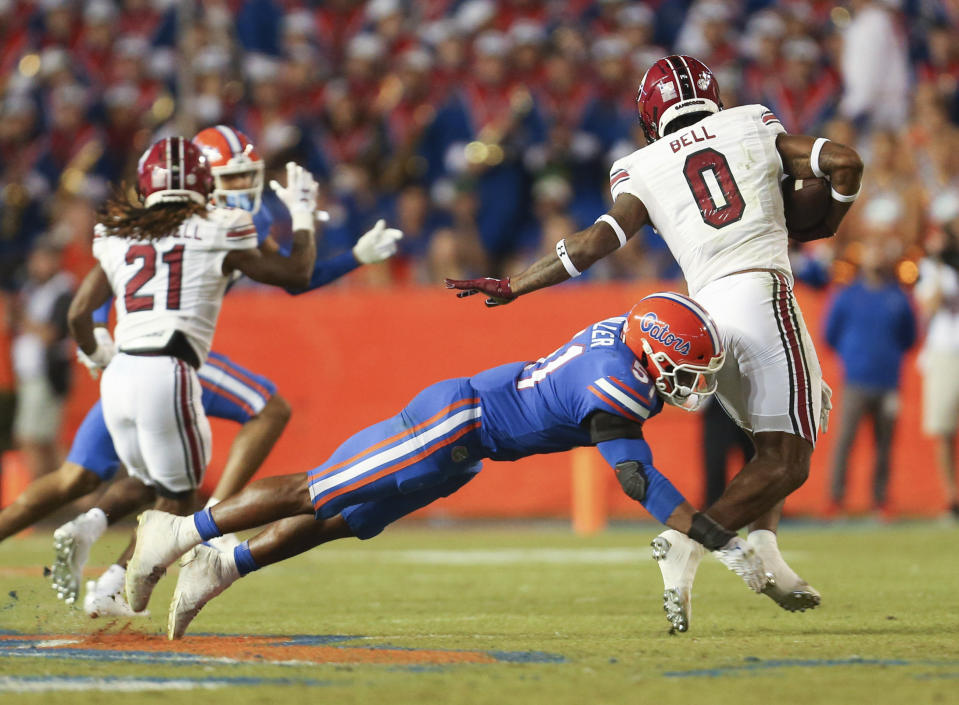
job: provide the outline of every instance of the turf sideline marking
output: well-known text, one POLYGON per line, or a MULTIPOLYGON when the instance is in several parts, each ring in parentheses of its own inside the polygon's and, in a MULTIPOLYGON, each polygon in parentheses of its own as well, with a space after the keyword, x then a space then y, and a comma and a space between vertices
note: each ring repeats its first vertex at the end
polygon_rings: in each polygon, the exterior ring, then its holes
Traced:
POLYGON ((35 658, 65 660, 111 662, 137 662, 143 664, 212 664, 235 665, 253 663, 267 663, 284 666, 307 666, 323 663, 381 664, 414 666, 418 665, 489 664, 499 662, 553 663, 566 661, 563 656, 536 651, 521 652, 501 651, 430 649, 395 646, 390 644, 352 644, 343 642, 369 641, 367 637, 352 635, 305 635, 283 636, 257 635, 197 635, 178 641, 170 642, 158 635, 130 633, 96 634, 92 635, 20 634, 7 632, 0 634, 0 658, 35 658))
POLYGON ((543 564, 582 565, 605 564, 629 564, 643 560, 652 560, 650 551, 644 548, 562 549, 507 549, 446 550, 442 549, 420 549, 389 551, 376 551, 373 557, 369 551, 341 551, 322 556, 328 561, 339 558, 347 561, 367 562, 373 559, 396 564, 429 565, 522 565, 534 563, 543 564))
POLYGON ((216 678, 212 679, 200 678, 113 677, 51 676, 28 676, 24 677, 9 676, 0 678, 0 692, 21 693, 35 693, 73 691, 100 691, 123 692, 166 691, 211 690, 234 686, 291 685, 322 686, 328 683, 307 679, 300 680, 286 679, 252 678, 216 678))
POLYGON ((957 661, 942 661, 869 658, 853 657, 841 659, 780 659, 764 661, 754 657, 749 657, 746 664, 741 665, 682 671, 667 671, 662 674, 668 678, 715 677, 744 674, 753 671, 789 668, 812 668, 854 666, 904 667, 931 666, 953 666, 959 664, 957 661))
MULTIPOLYGON (((545 564, 568 565, 628 565, 640 561, 652 561, 651 551, 646 546, 633 548, 595 548, 515 549, 511 548, 450 550, 441 549, 377 550, 340 550, 317 554, 314 559, 327 565, 334 561, 346 563, 375 561, 396 564, 469 566, 545 564)), ((783 553, 790 561, 798 562, 807 558, 809 554, 797 550, 783 553)))

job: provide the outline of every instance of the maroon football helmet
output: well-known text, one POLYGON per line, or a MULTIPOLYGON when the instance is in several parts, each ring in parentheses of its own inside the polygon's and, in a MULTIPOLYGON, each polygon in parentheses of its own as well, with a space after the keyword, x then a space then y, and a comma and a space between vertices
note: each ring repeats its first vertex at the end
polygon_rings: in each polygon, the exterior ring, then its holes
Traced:
POLYGON ((138 162, 138 191, 147 209, 159 203, 191 201, 201 204, 206 204, 213 185, 213 180, 207 160, 197 145, 182 137, 167 137, 155 143, 143 153, 138 162))
POLYGON ((637 104, 641 125, 648 144, 663 136, 666 125, 678 116, 696 112, 717 112, 722 109, 718 86, 715 77, 707 66, 695 58, 682 55, 671 55, 656 61, 643 77, 637 98, 637 104))

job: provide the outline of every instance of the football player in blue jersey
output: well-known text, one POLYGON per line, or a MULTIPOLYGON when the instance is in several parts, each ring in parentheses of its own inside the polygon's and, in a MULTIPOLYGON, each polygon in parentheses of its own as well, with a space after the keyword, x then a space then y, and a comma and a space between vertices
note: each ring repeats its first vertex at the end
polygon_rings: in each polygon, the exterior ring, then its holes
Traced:
MULTIPOLYGON (((213 351, 198 373, 203 390, 203 405, 207 416, 232 420, 242 425, 233 442, 220 479, 211 496, 209 506, 239 491, 265 460, 290 418, 291 410, 270 379, 247 370, 225 356, 213 351)), ((34 481, 12 504, 0 512, 0 542, 115 477, 120 464, 98 402, 89 410, 76 435, 66 460, 57 471, 34 481)), ((290 245, 280 246, 270 232, 291 228, 289 213, 271 210, 263 201, 264 165, 251 142, 241 131, 220 125, 200 131, 194 139, 209 161, 214 179, 213 201, 216 206, 241 208, 252 211, 261 250, 283 266, 292 261, 290 245)), ((57 529, 54 536, 56 555, 52 573, 53 585, 59 596, 70 604, 77 598, 82 571, 91 546, 109 525, 154 499, 154 491, 135 479, 125 478, 113 483, 94 508, 57 529)), ((394 255, 402 233, 380 221, 349 250, 326 260, 315 260, 308 280, 292 276, 287 289, 292 295, 312 291, 363 265, 382 261, 394 255)), ((133 614, 121 596, 128 553, 123 554, 98 580, 88 582, 84 608, 90 616, 133 614)), ((113 345, 107 326, 111 305, 109 301, 94 314, 97 340, 105 350, 113 345)), ((101 368, 78 350, 80 361, 96 376, 101 368)), ((235 540, 228 536, 219 546, 230 549, 235 540)), ((324 220, 325 214, 318 212, 317 219, 324 220)))
MULTIPOLYGON (((692 409, 715 391, 715 376, 726 356, 713 322, 696 302, 675 293, 658 293, 643 299, 626 315, 600 321, 576 334, 567 344, 535 362, 518 362, 489 369, 473 376, 442 381, 420 392, 397 416, 368 427, 342 444, 325 463, 308 472, 258 480, 230 499, 187 518, 152 510, 141 514, 135 551, 127 570, 126 591, 132 609, 144 609, 154 586, 168 565, 189 550, 195 549, 181 570, 170 611, 169 637, 179 638, 203 605, 242 575, 331 540, 345 537, 372 538, 395 520, 461 488, 481 470, 481 459, 508 460, 594 445, 613 469, 624 491, 660 521, 700 542, 759 593, 766 583, 762 561, 745 541, 693 508, 655 466, 644 433, 644 423, 662 410, 664 402, 692 409), (228 532, 267 525, 263 531, 230 552, 213 551, 199 544, 228 532)), ((687 625, 679 619, 673 626, 684 631, 687 625)))

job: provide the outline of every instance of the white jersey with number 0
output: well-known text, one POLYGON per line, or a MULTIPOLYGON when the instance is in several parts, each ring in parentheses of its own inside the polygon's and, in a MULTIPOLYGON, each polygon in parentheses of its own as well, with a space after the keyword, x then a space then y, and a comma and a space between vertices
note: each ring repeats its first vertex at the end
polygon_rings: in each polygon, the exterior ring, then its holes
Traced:
POLYGON ((239 209, 209 207, 204 217, 195 215, 183 222, 174 235, 152 240, 136 240, 108 235, 102 224, 97 226, 92 250, 109 280, 116 297, 117 324, 113 334, 120 350, 129 351, 163 348, 177 330, 183 332, 202 363, 208 355, 224 293, 230 278, 222 270, 223 260, 230 250, 257 248, 256 231, 249 212, 239 209))
POLYGON ((773 269, 792 278, 787 251, 787 237, 780 184, 784 169, 775 144, 777 134, 785 131, 776 116, 762 105, 747 105, 719 112, 659 140, 615 162, 610 174, 612 198, 628 192, 639 198, 648 210, 652 223, 665 240, 684 273, 692 296, 712 280, 737 271, 756 268, 773 269))

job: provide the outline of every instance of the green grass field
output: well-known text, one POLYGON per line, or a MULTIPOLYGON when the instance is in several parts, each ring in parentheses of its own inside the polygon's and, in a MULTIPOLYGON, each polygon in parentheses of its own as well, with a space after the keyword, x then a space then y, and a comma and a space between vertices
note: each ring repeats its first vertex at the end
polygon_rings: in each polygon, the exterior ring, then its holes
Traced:
MULTIPOLYGON (((165 638, 165 612, 176 576, 166 576, 153 596, 151 618, 133 622, 92 620, 58 602, 40 572, 52 555, 49 529, 0 545, 0 702, 126 703, 183 702, 277 703, 303 696, 322 703, 701 703, 706 704, 831 703, 959 703, 959 528, 928 524, 786 527, 781 541, 788 561, 824 594, 822 608, 802 614, 785 613, 766 597, 753 595, 715 560, 703 562, 696 585, 692 626, 687 634, 669 636, 662 611, 660 576, 646 546, 659 529, 648 524, 617 528, 595 537, 576 537, 561 527, 429 528, 402 524, 370 542, 341 541, 243 579, 209 605, 192 626, 191 637, 172 646, 165 638)), ((106 566, 127 535, 113 532, 93 549, 92 565, 106 566)))

